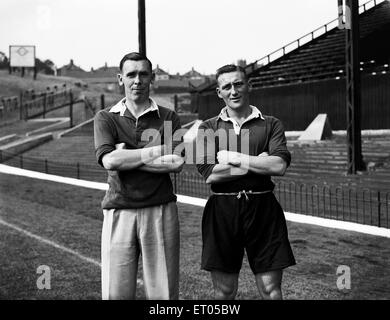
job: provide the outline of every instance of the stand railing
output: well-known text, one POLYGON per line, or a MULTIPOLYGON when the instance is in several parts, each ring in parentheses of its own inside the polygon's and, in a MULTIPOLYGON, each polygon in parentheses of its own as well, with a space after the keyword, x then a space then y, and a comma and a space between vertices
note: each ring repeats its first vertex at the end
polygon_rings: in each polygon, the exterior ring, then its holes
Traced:
MULTIPOLYGON (((295 40, 270 53, 263 57, 251 63, 245 67, 248 74, 252 72, 258 68, 266 65, 273 61, 280 58, 294 50, 295 50, 333 29, 338 25, 339 21, 339 17, 338 17, 306 34, 295 40)), ((371 0, 359 6, 359 13, 361 14, 374 7, 378 4, 383 2, 387 0, 371 0)))

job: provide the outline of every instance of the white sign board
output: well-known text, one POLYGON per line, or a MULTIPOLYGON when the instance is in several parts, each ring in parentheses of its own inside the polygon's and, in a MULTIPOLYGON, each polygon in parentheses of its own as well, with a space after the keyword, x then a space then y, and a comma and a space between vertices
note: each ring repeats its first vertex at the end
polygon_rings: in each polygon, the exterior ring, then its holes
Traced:
POLYGON ((35 67, 35 46, 18 46, 14 45, 9 47, 10 55, 10 66, 13 67, 35 67))

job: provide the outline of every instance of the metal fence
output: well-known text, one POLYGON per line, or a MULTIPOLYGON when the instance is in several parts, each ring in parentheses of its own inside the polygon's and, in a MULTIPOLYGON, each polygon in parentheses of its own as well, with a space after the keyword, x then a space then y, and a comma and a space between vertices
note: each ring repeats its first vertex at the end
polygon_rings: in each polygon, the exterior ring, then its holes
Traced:
MULTIPOLYGON (((299 183, 278 179, 275 183, 274 193, 285 211, 308 215, 381 227, 390 228, 389 220, 390 192, 384 192, 379 190, 352 188, 341 186, 322 185, 309 183, 299 183)), ((106 182, 107 174, 104 169, 95 164, 87 164, 79 162, 64 162, 26 156, 21 154, 17 155, 0 150, 0 163, 45 173, 100 182, 106 182)), ((210 188, 197 172, 185 170, 177 174, 172 173, 171 177, 175 193, 190 196, 207 199, 210 194, 210 188)))
POLYGON ((285 211, 338 220, 353 222, 381 227, 389 228, 389 211, 390 193, 377 190, 350 188, 343 186, 335 186, 301 183, 297 183, 285 181, 277 181, 275 184, 275 193, 285 211))
POLYGON ((31 89, 21 92, 19 96, 0 97, 0 120, 10 120, 19 118, 19 120, 41 116, 45 117, 46 113, 48 112, 69 104, 71 89, 66 89, 66 85, 63 85, 63 88, 58 88, 58 86, 54 86, 53 88, 47 87, 47 90, 42 92, 35 92, 35 90, 31 89))
POLYGON ((0 105, 2 105, 2 112, 6 113, 7 112, 11 112, 18 109, 19 105, 19 98, 16 96, 12 96, 8 97, 0 97, 0 105))
POLYGON ((23 100, 21 109, 23 114, 23 119, 29 119, 41 116, 45 117, 46 113, 57 109, 67 105, 71 102, 71 89, 66 89, 61 91, 55 92, 54 91, 41 93, 40 95, 31 100, 23 100))

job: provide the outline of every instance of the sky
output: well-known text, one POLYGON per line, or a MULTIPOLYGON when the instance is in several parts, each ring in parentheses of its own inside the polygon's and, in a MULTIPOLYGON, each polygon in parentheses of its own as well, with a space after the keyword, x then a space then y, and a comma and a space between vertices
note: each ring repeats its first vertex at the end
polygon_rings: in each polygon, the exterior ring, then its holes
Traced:
MULTIPOLYGON (((152 63, 172 74, 188 72, 192 67, 204 74, 212 74, 220 66, 243 59, 250 63, 260 58, 337 17, 337 0, 145 0, 146 12, 146 40, 147 54, 152 63)), ((138 51, 138 0, 0 0, 0 50, 8 55, 10 45, 36 45, 36 57, 42 60, 51 59, 59 68, 73 59, 75 64, 87 71, 101 67, 106 63, 110 66, 117 66, 123 55, 132 51, 138 51)))

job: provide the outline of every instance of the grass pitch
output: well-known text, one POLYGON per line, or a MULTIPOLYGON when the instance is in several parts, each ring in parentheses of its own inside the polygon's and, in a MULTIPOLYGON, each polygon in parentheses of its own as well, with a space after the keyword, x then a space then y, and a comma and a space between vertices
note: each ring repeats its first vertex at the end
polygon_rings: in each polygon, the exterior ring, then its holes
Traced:
MULTIPOLYGON (((351 232, 295 223, 288 223, 290 239, 298 265, 286 269, 284 273, 283 290, 285 299, 390 299, 390 274, 389 269, 390 239, 351 232), (339 265, 348 265, 351 270, 351 290, 339 290, 336 285, 338 276, 336 270, 339 265)), ((103 192, 95 190, 10 175, 0 174, 0 218, 8 223, 100 262, 100 239, 102 216, 100 208, 103 192)), ((0 223, 0 299, 66 299, 100 299, 100 272, 99 267, 64 251, 32 238, 0 223), (38 289, 36 285, 39 275, 36 269, 41 265, 48 265, 51 271, 51 290, 38 289)), ((212 299, 213 294, 209 274, 200 269, 201 239, 200 231, 202 208, 179 203, 181 235, 180 299, 212 299)), ((248 263, 245 259, 240 276, 238 299, 259 299, 248 263)), ((137 296, 139 300, 145 298, 141 287, 137 296)))

